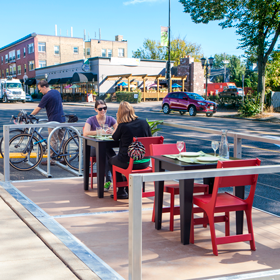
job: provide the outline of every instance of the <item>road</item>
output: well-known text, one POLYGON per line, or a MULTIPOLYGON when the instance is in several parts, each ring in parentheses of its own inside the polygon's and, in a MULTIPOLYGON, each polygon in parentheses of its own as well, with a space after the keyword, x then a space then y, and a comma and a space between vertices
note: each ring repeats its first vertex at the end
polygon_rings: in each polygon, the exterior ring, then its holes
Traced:
MULTIPOLYGON (((208 118, 203 115, 198 115, 194 118, 187 115, 182 116, 177 113, 166 115, 160 112, 151 111, 160 103, 152 103, 144 106, 138 103, 135 107, 136 114, 140 117, 152 120, 162 120, 178 124, 185 124, 196 127, 202 127, 220 130, 225 129, 236 132, 246 133, 257 136, 269 136, 280 137, 279 128, 279 124, 238 119, 216 118, 208 118)), ((255 207, 280 216, 280 172, 279 174, 261 175, 259 178, 254 204, 255 207)), ((182 140, 186 142, 187 151, 196 151, 213 152, 211 148, 211 141, 214 140, 220 141, 220 135, 213 135, 192 131, 188 131, 165 126, 161 126, 161 130, 159 134, 164 136, 166 142, 173 143, 178 140, 182 140)), ((242 153, 243 158, 252 158, 257 157, 262 160, 262 165, 277 164, 280 158, 280 148, 276 145, 243 140, 242 153)), ((24 109, 29 113, 38 105, 35 103, 27 103, 25 104, 17 103, 11 104, 0 104, 0 110, 1 114, 0 123, 0 134, 2 138, 3 125, 10 123, 10 119, 11 115, 17 115, 20 109, 24 109)), ((94 107, 74 106, 64 105, 64 109, 65 113, 74 113, 79 117, 79 121, 85 122, 87 118, 95 114, 94 107)), ((43 176, 36 171, 20 172, 11 169, 11 180, 35 179, 39 179, 43 176)), ((62 170, 57 167, 52 167, 51 172, 54 178, 74 176, 72 174, 62 170)), ((108 103, 108 115, 115 116, 117 111, 117 104, 112 104, 108 103)), ((230 145, 230 149, 231 157, 233 154, 233 139, 228 138, 230 145)), ((3 160, 0 158, 0 172, 3 173, 3 160)), ((38 118, 46 118, 45 112, 40 113, 38 118)))

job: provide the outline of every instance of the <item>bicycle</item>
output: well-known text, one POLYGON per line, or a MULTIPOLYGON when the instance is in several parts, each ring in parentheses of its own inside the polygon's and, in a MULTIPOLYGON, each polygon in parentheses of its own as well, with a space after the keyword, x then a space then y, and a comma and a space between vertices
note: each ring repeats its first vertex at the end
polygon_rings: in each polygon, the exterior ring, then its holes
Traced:
MULTIPOLYGON (((10 165, 17 170, 22 171, 28 171, 33 169, 39 165, 43 157, 43 155, 47 153, 47 139, 45 139, 37 128, 33 128, 29 130, 29 134, 26 130, 22 130, 21 133, 12 137, 9 142, 10 152, 10 165)), ((60 144, 58 147, 57 151, 50 146, 51 152, 51 159, 56 160, 64 159, 66 164, 71 168, 78 171, 79 161, 79 138, 77 134, 70 128, 63 128, 63 137, 60 144)), ((20 117, 20 119, 13 117, 12 118, 20 122, 36 124, 39 122, 39 118, 25 114, 20 117)), ((68 118, 68 122, 74 115, 64 115, 68 118)))

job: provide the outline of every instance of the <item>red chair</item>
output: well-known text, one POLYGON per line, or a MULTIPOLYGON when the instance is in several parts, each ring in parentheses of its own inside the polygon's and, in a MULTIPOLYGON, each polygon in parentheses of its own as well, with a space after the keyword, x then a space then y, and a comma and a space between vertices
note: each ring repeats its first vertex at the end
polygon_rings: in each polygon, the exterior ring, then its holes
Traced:
MULTIPOLYGON (((206 212, 210 228, 213 251, 214 255, 218 255, 217 245, 222 244, 238 242, 250 241, 251 250, 256 251, 253 231, 252 218, 252 207, 257 181, 259 175, 245 175, 225 177, 219 177, 215 178, 212 194, 194 196, 193 203, 198 206, 206 212), (243 234, 230 236, 228 212, 245 211, 247 220, 248 232, 247 234, 243 234), (218 193, 218 188, 231 187, 245 186, 250 184, 250 193, 246 199, 242 199, 228 193, 218 193), (223 217, 226 224, 226 232, 224 237, 216 237, 214 224, 217 219, 223 217), (215 213, 220 213, 225 212, 224 216, 217 217, 213 218, 215 213)), ((245 160, 223 161, 225 162, 218 161, 217 168, 246 167, 251 166, 259 166, 261 162, 258 158, 251 160, 245 160)), ((192 226, 190 242, 194 243, 194 235, 193 228, 192 226)))
MULTIPOLYGON (((113 185, 114 200, 117 200, 117 188, 120 187, 128 187, 129 185, 129 175, 132 173, 146 173, 153 172, 153 170, 150 166, 144 169, 137 170, 133 170, 133 162, 134 162, 132 158, 130 158, 130 160, 128 168, 126 169, 121 168, 113 165, 112 167, 113 185), (126 177, 127 181, 123 182, 117 182, 116 179, 116 172, 118 172, 122 174, 126 177)), ((150 156, 150 147, 149 149, 150 144, 162 144, 164 139, 164 137, 160 136, 158 137, 137 137, 138 142, 139 141, 144 145, 145 149, 145 156, 148 157, 150 156)), ((155 194, 154 190, 153 192, 144 192, 142 193, 142 197, 150 197, 155 195, 155 194)), ((133 138, 133 142, 137 139, 133 138)))
MULTIPOLYGON (((93 178, 96 177, 97 177, 97 173, 94 173, 93 170, 93 166, 96 161, 96 157, 91 157, 90 155, 90 169, 89 178, 91 178, 91 189, 93 189, 93 178)), ((83 128, 83 133, 84 131, 84 126, 83 128)))
MULTIPOLYGON (((179 193, 179 184, 177 183, 173 183, 175 184, 164 185, 164 192, 169 193, 170 193, 170 207, 164 207, 161 212, 165 213, 170 212, 170 231, 173 231, 174 227, 174 215, 180 215, 180 207, 174 207, 175 194, 176 195, 180 194, 179 193)), ((151 144, 150 147, 150 151, 151 155, 155 156, 159 155, 178 154, 178 150, 176 144, 163 144, 159 145, 155 144, 151 144)), ((209 192, 209 186, 206 184, 202 184, 194 183, 194 188, 193 192, 196 193, 201 193, 208 194, 209 192)), ((156 221, 155 220, 155 202, 153 206, 152 222, 156 221)), ((204 212, 199 209, 197 208, 194 209, 195 213, 199 213, 204 212)), ((153 173, 154 171, 154 160, 152 159, 153 173)), ((182 152, 186 151, 185 143, 182 152)), ((207 223, 204 223, 204 227, 207 227, 207 223)))

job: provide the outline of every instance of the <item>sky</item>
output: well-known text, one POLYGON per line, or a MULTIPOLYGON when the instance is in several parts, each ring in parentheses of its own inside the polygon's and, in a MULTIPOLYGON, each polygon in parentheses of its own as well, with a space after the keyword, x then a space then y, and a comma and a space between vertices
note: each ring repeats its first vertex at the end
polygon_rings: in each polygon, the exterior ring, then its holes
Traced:
MULTIPOLYGON (((87 37, 94 39, 99 37, 99 28, 101 31, 101 39, 106 40, 115 40, 115 35, 123 35, 123 39, 128 41, 128 57, 132 57, 132 52, 142 47, 145 39, 160 41, 160 26, 168 26, 168 0, 82 0, 81 2, 76 0, 50 0, 43 2, 32 0, 21 1, 17 0, 10 2, 6 0, 1 0, 1 15, 0 48, 27 35, 34 32, 38 34, 55 35, 55 25, 57 25, 58 31, 58 35, 67 36, 67 30, 70 37, 70 28, 73 27, 73 33, 74 37, 83 37, 85 28, 87 37)), ((222 29, 217 22, 212 22, 208 24, 196 24, 191 21, 190 15, 183 12, 183 5, 177 0, 171 0, 171 39, 179 37, 189 42, 201 45, 202 54, 206 57, 208 57, 223 53, 240 56, 245 53, 242 49, 237 49, 239 42, 234 28, 222 29)))

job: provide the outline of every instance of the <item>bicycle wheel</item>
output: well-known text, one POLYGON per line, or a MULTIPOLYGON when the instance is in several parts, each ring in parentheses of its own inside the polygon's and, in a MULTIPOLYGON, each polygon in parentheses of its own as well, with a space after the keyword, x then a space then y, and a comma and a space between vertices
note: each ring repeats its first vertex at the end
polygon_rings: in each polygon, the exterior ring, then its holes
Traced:
POLYGON ((63 157, 69 167, 77 171, 78 171, 79 167, 79 137, 77 136, 75 136, 70 138, 65 142, 64 146, 63 151, 64 156, 63 157))
POLYGON ((27 171, 31 170, 37 166, 41 162, 43 155, 43 149, 41 144, 36 137, 26 133, 24 134, 20 134, 13 137, 10 141, 10 146, 9 144, 10 152, 10 165, 16 169, 20 171, 27 171))
MULTIPOLYGON (((15 130, 10 130, 9 134, 10 138, 10 141, 14 136, 24 133, 24 130, 18 129, 13 129, 15 130)), ((0 141, 0 153, 3 158, 4 156, 4 137, 2 137, 0 141)))

